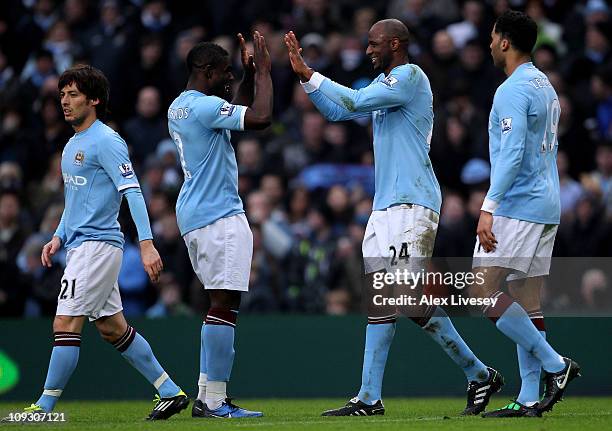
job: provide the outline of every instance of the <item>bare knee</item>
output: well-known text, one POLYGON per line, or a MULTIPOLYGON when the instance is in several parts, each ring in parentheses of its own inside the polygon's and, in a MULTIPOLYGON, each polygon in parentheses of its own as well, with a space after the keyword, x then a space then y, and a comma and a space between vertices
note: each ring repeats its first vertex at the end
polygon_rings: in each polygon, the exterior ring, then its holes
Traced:
POLYGON ((241 292, 237 291, 216 289, 214 290, 209 290, 210 296, 211 308, 235 310, 236 311, 238 310, 240 305, 241 299, 241 292))
POLYGON ((514 280, 509 283, 509 292, 514 299, 528 312, 537 311, 541 309, 540 295, 541 287, 543 281, 541 277, 535 277, 519 280, 514 280))
POLYGON ((507 269, 498 267, 488 267, 486 268, 477 268, 473 269, 474 274, 476 274, 475 281, 468 289, 468 293, 471 297, 478 298, 485 298, 490 296, 496 292, 501 290, 509 271, 507 269))
POLYGON ((107 342, 112 343, 116 341, 124 335, 127 329, 127 323, 121 314, 120 318, 116 316, 103 317, 95 321, 95 324, 101 337, 107 342))
POLYGON ((53 332, 64 332, 81 333, 84 320, 84 316, 74 316, 58 315, 54 317, 53 326, 53 332))
POLYGON ((364 284, 364 291, 363 298, 365 302, 365 307, 369 320, 375 321, 384 317, 384 318, 393 320, 396 313, 396 309, 395 305, 390 305, 389 300, 394 298, 396 293, 393 285, 387 284, 381 281, 385 273, 383 270, 375 273, 370 273, 366 275, 366 281, 364 284))

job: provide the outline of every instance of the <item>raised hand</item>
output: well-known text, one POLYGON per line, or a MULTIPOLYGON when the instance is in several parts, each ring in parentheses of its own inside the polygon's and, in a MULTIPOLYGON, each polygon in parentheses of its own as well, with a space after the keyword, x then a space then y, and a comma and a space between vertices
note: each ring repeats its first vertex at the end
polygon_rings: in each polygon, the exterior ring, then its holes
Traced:
POLYGON ((245 40, 242 34, 238 32, 237 36, 239 43, 241 55, 241 60, 243 68, 246 73, 253 74, 255 71, 255 67, 253 55, 249 54, 247 49, 245 40))
POLYGON ((307 82, 310 78, 314 72, 308 66, 305 62, 301 54, 302 52, 302 48, 300 48, 299 43, 294 33, 291 31, 285 34, 284 41, 286 46, 288 50, 290 62, 293 70, 298 76, 302 82, 307 82))
POLYGON ((265 38, 257 31, 253 32, 254 54, 254 62, 256 70, 260 72, 270 72, 271 68, 271 61, 269 53, 266 45, 265 38))

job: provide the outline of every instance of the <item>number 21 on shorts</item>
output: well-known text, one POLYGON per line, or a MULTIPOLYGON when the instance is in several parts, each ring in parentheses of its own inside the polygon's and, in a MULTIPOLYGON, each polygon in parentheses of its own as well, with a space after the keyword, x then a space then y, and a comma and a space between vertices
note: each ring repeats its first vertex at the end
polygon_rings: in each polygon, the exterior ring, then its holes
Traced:
POLYGON ((64 300, 69 298, 73 299, 75 295, 76 283, 76 279, 69 280, 67 279, 61 279, 61 286, 60 293, 58 299, 60 300, 64 300))

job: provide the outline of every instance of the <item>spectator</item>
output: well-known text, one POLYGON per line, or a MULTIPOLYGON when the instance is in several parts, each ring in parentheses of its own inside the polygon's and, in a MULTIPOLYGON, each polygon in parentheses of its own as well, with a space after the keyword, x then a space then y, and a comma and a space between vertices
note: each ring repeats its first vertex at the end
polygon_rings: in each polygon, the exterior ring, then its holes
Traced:
POLYGON ((481 33, 483 21, 483 6, 481 2, 474 0, 468 0, 463 4, 462 11, 463 20, 457 23, 452 24, 447 27, 447 31, 453 41, 455 47, 459 49, 463 49, 467 42, 480 36, 479 35, 483 36, 481 33))
MULTIPOLYGON (((361 243, 371 210, 374 173, 370 118, 329 124, 316 110, 291 71, 282 38, 287 29, 296 29, 309 62, 339 82, 359 89, 376 75, 365 52, 370 24, 381 16, 401 18, 411 29, 410 58, 428 74, 434 96, 435 119, 430 155, 445 195, 435 253, 472 255, 475 228, 490 174, 488 162, 488 116, 494 91, 505 77, 493 67, 488 47, 493 20, 511 6, 525 8, 540 24, 540 40, 533 59, 558 92, 561 114, 556 129, 559 145, 559 171, 564 215, 557 239, 556 255, 609 256, 612 252, 612 153, 609 136, 611 119, 609 70, 612 65, 612 30, 609 2, 599 0, 576 2, 481 0, 304 1, 282 2, 270 8, 267 2, 170 2, 163 0, 29 0, 4 2, 0 16, 0 192, 19 196, 18 232, 24 232, 19 246, 0 265, 0 314, 38 316, 53 312, 62 255, 52 269, 42 269, 38 263, 40 242, 50 235, 62 207, 63 181, 60 165, 61 150, 73 133, 63 119, 57 99, 58 72, 74 62, 87 62, 103 70, 111 81, 110 116, 106 124, 123 133, 131 149, 158 245, 171 279, 162 289, 137 284, 136 313, 142 313, 156 303, 151 315, 179 315, 184 299, 198 313, 207 309, 199 283, 190 269, 185 247, 177 231, 173 207, 183 176, 175 143, 168 139, 164 114, 170 100, 186 88, 185 58, 189 50, 200 41, 215 41, 228 49, 236 74, 236 87, 242 70, 235 32, 242 31, 251 49, 250 32, 256 28, 265 35, 271 57, 275 99, 275 124, 265 132, 233 134, 239 167, 239 189, 255 238, 250 292, 243 305, 245 312, 304 311, 339 313, 359 309, 361 289, 354 275, 361 273, 361 243), (40 226, 28 237, 29 226, 40 226)), ((586 266, 565 280, 573 289, 555 296, 562 299, 546 303, 561 310, 581 301, 580 287, 586 266)), ((124 209, 119 218, 126 237, 132 240, 135 230, 124 209)), ((13 230, 9 227, 2 230, 8 238, 13 230)))
POLYGON ((261 191, 266 195, 272 211, 270 216, 272 219, 284 222, 286 218, 282 204, 282 200, 285 192, 282 179, 279 175, 267 174, 261 178, 261 191))
POLYGON ((343 289, 333 289, 326 293, 325 299, 326 305, 326 314, 333 315, 346 315, 351 309, 351 299, 350 294, 347 290, 343 289))
POLYGON ((126 141, 133 151, 133 160, 138 163, 142 163, 148 155, 154 153, 159 142, 168 137, 166 122, 160 117, 161 103, 159 89, 149 86, 141 89, 138 93, 136 108, 136 116, 127 121, 124 128, 124 133, 126 141))
POLYGON ((469 91, 469 95, 474 105, 485 112, 489 111, 493 100, 492 96, 499 85, 505 79, 499 70, 494 68, 489 60, 490 55, 488 51, 485 58, 485 53, 480 43, 475 40, 469 40, 465 45, 460 54, 460 64, 449 72, 453 80, 464 83, 469 91))
POLYGON ((600 242, 605 231, 605 225, 602 224, 603 217, 599 200, 592 194, 586 193, 581 196, 576 205, 575 218, 573 222, 567 223, 561 226, 558 235, 558 250, 561 255, 575 257, 596 256, 601 246, 600 242))
POLYGON ((133 90, 145 87, 154 87, 160 92, 161 98, 165 105, 169 105, 170 101, 176 96, 173 92, 171 86, 167 85, 167 70, 164 61, 164 48, 162 39, 157 35, 145 35, 141 40, 139 51, 138 63, 133 65, 127 72, 125 77, 126 81, 126 86, 129 92, 130 90, 129 99, 132 100, 139 97, 138 92, 133 90))
POLYGON ((252 225, 253 237, 253 256, 249 281, 249 292, 243 295, 241 302, 241 310, 255 312, 278 311, 281 305, 280 296, 278 292, 278 278, 282 278, 282 272, 269 253, 263 248, 262 233, 258 224, 252 225))
POLYGON ((26 316, 55 316, 57 301, 64 269, 66 256, 66 250, 62 249, 51 258, 54 264, 51 268, 41 266, 40 259, 43 245, 50 240, 58 225, 63 211, 63 206, 55 204, 48 207, 38 231, 29 236, 17 257, 17 261, 23 282, 32 287, 26 306, 25 312, 26 316))
POLYGON ((21 219, 21 206, 18 195, 13 191, 3 191, 0 195, 0 261, 5 262, 16 262, 17 256, 27 237, 27 230, 23 225, 21 219))
POLYGON ((48 33, 46 39, 43 43, 43 47, 52 53, 55 67, 55 70, 60 74, 72 65, 75 58, 80 58, 80 47, 73 41, 68 24, 64 21, 58 21, 53 24, 48 33))
POLYGON ((156 222, 152 226, 155 238, 155 244, 164 264, 164 271, 172 274, 181 287, 181 298, 186 298, 186 288, 190 283, 193 275, 187 249, 181 236, 178 227, 174 211, 167 210, 164 214, 158 217, 156 222))
POLYGON ((21 74, 21 79, 23 83, 20 92, 23 99, 22 103, 26 103, 31 102, 36 99, 39 91, 44 84, 45 80, 56 75, 55 67, 52 53, 45 49, 41 49, 36 51, 24 68, 21 74))
POLYGON ((88 30, 92 26, 91 13, 91 4, 89 1, 77 0, 65 0, 63 7, 63 17, 68 26, 71 33, 74 37, 76 42, 82 46, 85 42, 85 37, 88 30))
POLYGON ((99 22, 93 27, 85 38, 88 42, 84 49, 91 65, 103 71, 110 83, 110 87, 113 91, 112 96, 109 100, 109 108, 115 115, 124 116, 129 110, 127 100, 123 83, 123 75, 126 69, 133 66, 133 60, 130 54, 133 50, 134 32, 124 17, 118 0, 101 0, 99 8, 99 22))
POLYGON ((310 235, 297 243, 293 250, 288 271, 288 288, 285 294, 288 307, 292 311, 321 312, 325 310, 325 297, 330 287, 330 264, 335 246, 327 212, 317 208, 310 208, 307 218, 310 235))
POLYGON ((286 172, 296 173, 307 164, 314 164, 322 162, 326 160, 326 146, 323 138, 324 126, 326 122, 323 116, 319 112, 305 112, 302 117, 301 128, 302 142, 287 146, 284 150, 284 160, 286 172))
POLYGON ((140 251, 137 245, 130 240, 126 240, 123 249, 123 258, 118 278, 118 282, 121 294, 124 315, 130 317, 137 317, 145 314, 146 308, 146 292, 149 282, 148 277, 141 262, 140 251))
POLYGON ((174 47, 168 66, 169 71, 166 77, 169 87, 170 97, 174 97, 184 90, 187 82, 187 71, 185 65, 185 61, 188 53, 194 45, 198 42, 201 36, 199 27, 194 29, 186 30, 178 34, 174 43, 174 47))
POLYGON ((558 54, 556 48, 552 45, 548 43, 541 43, 535 50, 533 54, 534 61, 534 65, 541 70, 546 73, 557 69, 558 58, 558 54))
POLYGON ((574 105, 566 93, 559 93, 559 100, 561 112, 557 129, 559 149, 565 152, 571 162, 569 169, 570 175, 575 178, 579 177, 580 173, 589 172, 595 168, 595 154, 596 150, 594 141, 589 136, 589 132, 586 130, 584 122, 581 122, 575 111, 574 105))
POLYGON ((288 219, 293 235, 298 238, 303 238, 307 236, 308 232, 308 227, 306 217, 310 202, 308 190, 303 187, 297 187, 291 192, 289 200, 288 219))
POLYGON ((16 98, 19 85, 19 81, 14 69, 9 62, 5 53, 0 47, 0 110, 4 110, 8 105, 11 100, 16 98))
POLYGON ((598 102, 596 110, 596 114, 600 139, 605 139, 612 140, 612 65, 607 67, 596 72, 591 81, 591 90, 593 95, 598 102))
POLYGON ((247 209, 246 213, 250 222, 261 226, 263 248, 277 259, 282 259, 288 254, 292 246, 293 241, 291 237, 289 228, 286 223, 276 218, 271 218, 273 209, 270 199, 266 193, 262 191, 254 191, 249 196, 247 202, 247 209))
POLYGON ((569 176, 568 172, 569 168, 569 161, 567 155, 562 151, 558 151, 557 160, 557 167, 559 174, 560 190, 561 212, 561 217, 564 218, 573 216, 577 203, 583 194, 584 190, 579 183, 569 176))
POLYGON ((169 39, 171 34, 172 16, 166 6, 166 2, 163 0, 145 0, 140 17, 140 24, 145 32, 160 35, 165 40, 169 39))
POLYGON ((562 27, 548 18, 545 13, 544 6, 541 0, 528 0, 526 8, 526 13, 538 24, 538 35, 536 43, 536 47, 543 44, 550 44, 557 50, 561 52, 565 52, 565 48, 562 42, 562 27))
POLYGON ((311 0, 303 2, 295 2, 293 13, 296 19, 295 24, 296 34, 303 35, 308 33, 315 32, 323 35, 327 35, 332 32, 342 29, 341 20, 338 9, 335 2, 331 2, 328 0, 311 0))
POLYGON ((581 295, 585 304, 592 309, 603 309, 610 304, 610 292, 608 279, 603 271, 598 269, 590 269, 583 274, 580 290, 581 295))
POLYGON ((146 316, 150 318, 158 318, 174 316, 191 316, 193 313, 189 307, 183 303, 180 286, 176 281, 171 274, 165 273, 160 277, 159 288, 160 292, 158 301, 146 311, 146 316))
POLYGON ((608 217, 612 216, 612 147, 608 144, 603 144, 597 147, 596 159, 597 169, 590 174, 582 176, 581 181, 586 190, 595 195, 601 197, 608 217))
POLYGON ((329 190, 327 194, 326 204, 329 211, 329 220, 330 222, 332 235, 337 238, 345 234, 349 224, 353 218, 353 211, 350 205, 348 189, 341 185, 334 185, 329 190))
POLYGON ((433 36, 431 51, 431 55, 422 57, 423 66, 424 70, 429 78, 435 96, 434 101, 435 104, 444 103, 450 96, 450 83, 448 77, 448 71, 452 70, 458 66, 458 59, 457 50, 453 40, 450 35, 446 30, 441 30, 436 32, 433 36))

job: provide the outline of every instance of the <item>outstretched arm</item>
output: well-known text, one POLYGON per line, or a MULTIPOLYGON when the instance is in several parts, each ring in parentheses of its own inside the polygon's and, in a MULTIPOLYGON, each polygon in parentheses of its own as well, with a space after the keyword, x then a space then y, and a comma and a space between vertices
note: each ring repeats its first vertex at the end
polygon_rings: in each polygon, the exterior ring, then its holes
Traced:
POLYGON ((320 91, 311 87, 308 83, 303 83, 302 86, 315 106, 328 121, 342 121, 365 117, 370 117, 371 114, 366 112, 352 112, 334 102, 326 96, 320 91))
POLYGON ((311 81, 314 71, 307 66, 301 54, 302 51, 292 31, 285 35, 285 43, 287 47, 292 68, 301 81, 302 86, 315 106, 323 115, 328 121, 342 121, 356 118, 369 116, 369 113, 354 113, 339 105, 318 90, 319 88, 311 81))
POLYGON ((301 55, 301 49, 293 31, 285 34, 285 43, 288 49, 292 67, 302 83, 307 83, 312 90, 319 90, 329 99, 349 112, 361 112, 368 113, 380 109, 403 105, 410 101, 414 93, 414 85, 407 85, 399 82, 399 78, 390 74, 384 81, 375 82, 360 90, 354 90, 341 85, 325 77, 307 66, 301 55))

